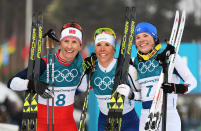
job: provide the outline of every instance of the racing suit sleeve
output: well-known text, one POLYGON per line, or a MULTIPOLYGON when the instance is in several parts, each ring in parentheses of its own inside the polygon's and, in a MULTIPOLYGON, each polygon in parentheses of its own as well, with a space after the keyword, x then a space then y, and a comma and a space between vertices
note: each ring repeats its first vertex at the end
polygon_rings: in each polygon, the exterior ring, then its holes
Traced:
POLYGON ((129 68, 128 78, 131 88, 131 89, 134 94, 134 100, 139 101, 141 100, 140 86, 138 82, 137 81, 137 71, 134 66, 130 65, 129 68))
POLYGON ((188 91, 185 93, 188 93, 192 91, 197 85, 197 81, 189 69, 186 64, 178 54, 176 57, 175 64, 175 68, 172 78, 171 82, 176 83, 176 84, 179 83, 178 77, 182 79, 185 82, 183 83, 188 85, 188 91))
MULTIPOLYGON (((27 88, 29 80, 27 78, 27 74, 28 68, 25 68, 25 69, 19 72, 10 79, 9 80, 7 84, 8 88, 12 89, 13 90, 20 91, 27 90, 27 88)), ((40 66, 40 74, 41 74, 46 70, 46 66, 45 59, 44 61, 41 57, 40 66)))

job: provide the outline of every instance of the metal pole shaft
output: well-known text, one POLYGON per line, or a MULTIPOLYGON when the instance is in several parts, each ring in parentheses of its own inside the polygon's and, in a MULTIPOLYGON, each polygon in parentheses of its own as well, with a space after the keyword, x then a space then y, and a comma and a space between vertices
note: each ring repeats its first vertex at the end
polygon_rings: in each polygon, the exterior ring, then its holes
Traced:
MULTIPOLYGON (((46 37, 46 42, 47 56, 47 82, 49 85, 49 45, 50 47, 49 43, 49 39, 47 35, 46 37)), ((47 98, 47 131, 49 131, 49 98, 47 98)))
MULTIPOLYGON (((54 57, 55 53, 54 52, 55 42, 56 41, 52 40, 52 92, 54 96, 54 58, 55 56, 54 57)), ((54 131, 54 97, 52 99, 52 131, 54 131)))

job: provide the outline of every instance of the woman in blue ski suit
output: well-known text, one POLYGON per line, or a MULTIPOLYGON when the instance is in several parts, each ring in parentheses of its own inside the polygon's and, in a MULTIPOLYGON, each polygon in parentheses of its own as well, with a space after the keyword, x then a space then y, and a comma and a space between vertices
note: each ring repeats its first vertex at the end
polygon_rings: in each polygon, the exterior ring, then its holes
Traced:
MULTIPOLYGON (((138 83, 140 84, 139 95, 137 95, 142 101, 142 107, 140 121, 140 131, 144 131, 145 123, 149 114, 155 92, 159 78, 162 68, 159 64, 155 59, 158 54, 162 53, 164 49, 162 49, 158 39, 157 30, 155 26, 149 23, 145 22, 141 22, 136 26, 135 31, 135 36, 136 40, 135 41, 137 50, 137 56, 134 60, 134 66, 136 67, 138 75, 138 83)), ((168 93, 167 102, 167 118, 166 131, 181 131, 181 121, 178 113, 176 108, 177 100, 177 94, 185 94, 189 93, 192 89, 196 87, 197 83, 196 80, 185 63, 184 62, 179 55, 176 55, 175 65, 173 73, 172 78, 169 83, 163 83, 162 86, 164 92, 168 93), (180 84, 180 78, 185 82, 182 84, 180 84)))

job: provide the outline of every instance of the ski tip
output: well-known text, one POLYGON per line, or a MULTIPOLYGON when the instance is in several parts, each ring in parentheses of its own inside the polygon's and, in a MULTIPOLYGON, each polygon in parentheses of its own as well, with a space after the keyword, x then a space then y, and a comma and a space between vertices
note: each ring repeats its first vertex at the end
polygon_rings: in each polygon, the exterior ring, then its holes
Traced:
POLYGON ((34 13, 32 15, 33 17, 42 16, 43 12, 42 10, 37 10, 32 12, 34 13))
POLYGON ((128 10, 135 11, 136 9, 136 7, 134 6, 126 6, 126 11, 130 11, 128 10))
POLYGON ((186 15, 186 11, 184 9, 182 12, 182 16, 185 16, 186 15))
POLYGON ((132 8, 132 11, 136 11, 136 7, 134 6, 130 7, 132 8))
POLYGON ((130 11, 129 10, 129 7, 127 7, 129 6, 125 7, 126 12, 130 11))

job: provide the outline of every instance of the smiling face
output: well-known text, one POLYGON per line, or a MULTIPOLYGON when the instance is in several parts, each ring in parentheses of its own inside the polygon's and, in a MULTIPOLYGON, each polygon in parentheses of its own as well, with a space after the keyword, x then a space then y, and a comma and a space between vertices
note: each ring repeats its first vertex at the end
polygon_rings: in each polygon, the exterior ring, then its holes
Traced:
POLYGON ((59 45, 61 50, 60 53, 60 57, 67 61, 71 61, 74 60, 74 59, 78 53, 81 49, 81 45, 79 41, 75 39, 69 38, 64 38, 64 39, 60 41, 60 45, 59 45))
POLYGON ((143 53, 147 53, 154 48, 155 44, 154 39, 150 34, 146 33, 142 32, 144 33, 138 33, 140 34, 136 35, 136 45, 139 51, 143 53))
POLYGON ((95 47, 95 49, 96 55, 99 60, 100 65, 104 67, 106 67, 112 62, 114 53, 115 53, 115 49, 114 48, 110 43, 104 41, 100 41, 102 42, 97 43, 95 47))

